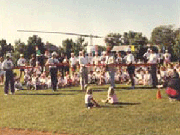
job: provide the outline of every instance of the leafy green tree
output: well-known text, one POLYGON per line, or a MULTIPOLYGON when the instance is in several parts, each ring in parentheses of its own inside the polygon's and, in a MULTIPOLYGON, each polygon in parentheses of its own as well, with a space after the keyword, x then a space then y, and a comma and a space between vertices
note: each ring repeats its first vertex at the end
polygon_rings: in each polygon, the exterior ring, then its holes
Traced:
POLYGON ((12 43, 7 44, 6 40, 2 39, 1 41, 0 39, 0 56, 4 56, 7 52, 13 52, 14 51, 14 47, 10 44, 12 43))
POLYGON ((36 52, 36 45, 40 51, 41 54, 44 54, 45 50, 44 43, 43 43, 41 38, 36 35, 31 36, 33 37, 29 37, 27 43, 28 41, 27 48, 27 54, 29 59, 31 55, 31 54, 35 54, 36 52))
POLYGON ((6 47, 7 45, 6 40, 2 39, 1 41, 0 39, 0 48, 1 52, 0 50, 0 55, 3 56, 6 54, 6 47))
POLYGON ((167 49, 173 44, 175 43, 175 36, 174 32, 173 27, 172 25, 163 25, 159 26, 153 29, 152 33, 151 34, 151 42, 156 45, 160 45, 165 47, 167 49))
POLYGON ((112 49, 113 46, 117 46, 121 45, 122 41, 121 39, 122 35, 119 33, 109 33, 105 38, 105 40, 106 46, 110 46, 112 49))
POLYGON ((66 53, 67 57, 70 58, 71 54, 72 50, 73 52, 73 47, 75 43, 74 43, 72 39, 65 39, 67 40, 63 40, 62 43, 63 48, 65 53, 66 53))
POLYGON ((19 40, 16 40, 15 43, 14 47, 14 51, 13 55, 14 53, 13 57, 14 55, 14 60, 17 61, 17 60, 20 56, 20 54, 24 54, 24 57, 27 58, 28 58, 27 47, 28 46, 24 44, 26 43, 21 42, 20 38, 19 40))
POLYGON ((80 50, 84 50, 85 48, 88 44, 87 42, 85 43, 84 44, 85 40, 83 37, 79 37, 74 44, 73 43, 72 49, 77 57, 79 54, 79 52, 80 50))
POLYGON ((148 43, 148 41, 147 37, 143 36, 142 32, 138 32, 131 31, 127 32, 124 32, 122 39, 123 39, 122 45, 144 45, 148 43))
POLYGON ((176 35, 175 40, 175 45, 174 43, 172 50, 173 48, 174 56, 175 54, 176 58, 180 58, 180 29, 176 31, 175 32, 175 37, 176 35))

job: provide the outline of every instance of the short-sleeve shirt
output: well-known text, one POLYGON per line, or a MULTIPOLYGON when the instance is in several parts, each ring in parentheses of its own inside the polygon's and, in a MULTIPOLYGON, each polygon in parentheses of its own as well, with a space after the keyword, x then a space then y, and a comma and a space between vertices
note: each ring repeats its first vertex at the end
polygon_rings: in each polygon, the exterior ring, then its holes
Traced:
POLYGON ((91 99, 93 98, 91 94, 86 94, 85 97, 85 101, 86 105, 87 103, 91 103, 91 99))
MULTIPOLYGON (((48 64, 58 64, 59 63, 58 59, 54 58, 56 59, 50 58, 48 60, 48 64)), ((56 68, 58 66, 54 65, 53 66, 49 66, 49 68, 56 68)))
POLYGON ((25 66, 26 60, 27 59, 21 58, 19 60, 18 58, 17 65, 20 66, 25 66))
POLYGON ((126 62, 127 64, 134 63, 135 63, 134 56, 132 54, 128 54, 126 58, 126 62))
POLYGON ((77 58, 75 57, 72 58, 72 56, 69 60, 71 64, 71 66, 78 64, 77 63, 77 58))
POLYGON ((84 64, 84 65, 88 64, 88 62, 86 58, 82 56, 80 57, 79 58, 79 64, 84 64))
POLYGON ((150 55, 148 63, 153 64, 157 64, 159 56, 158 58, 158 55, 155 53, 154 53, 150 54, 150 55))
POLYGON ((12 69, 14 66, 13 62, 11 60, 7 60, 7 59, 3 61, 2 66, 3 69, 12 69))

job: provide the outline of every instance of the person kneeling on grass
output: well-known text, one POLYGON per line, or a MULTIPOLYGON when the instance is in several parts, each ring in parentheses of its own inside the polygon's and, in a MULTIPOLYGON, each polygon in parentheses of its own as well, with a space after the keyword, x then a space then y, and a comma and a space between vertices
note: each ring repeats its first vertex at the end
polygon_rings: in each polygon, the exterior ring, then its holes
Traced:
POLYGON ((88 109, 92 108, 93 107, 100 107, 100 106, 95 100, 92 95, 92 89, 90 88, 88 88, 85 95, 85 104, 88 109))
POLYGON ((168 96, 170 101, 176 101, 176 100, 180 101, 180 80, 179 75, 175 70, 171 78, 172 79, 170 79, 162 85, 157 86, 160 88, 162 87, 166 87, 166 92, 168 96))
POLYGON ((107 103, 113 104, 117 104, 118 102, 117 96, 116 95, 114 91, 114 88, 113 87, 109 87, 108 92, 107 99, 106 100, 102 100, 102 102, 107 103))

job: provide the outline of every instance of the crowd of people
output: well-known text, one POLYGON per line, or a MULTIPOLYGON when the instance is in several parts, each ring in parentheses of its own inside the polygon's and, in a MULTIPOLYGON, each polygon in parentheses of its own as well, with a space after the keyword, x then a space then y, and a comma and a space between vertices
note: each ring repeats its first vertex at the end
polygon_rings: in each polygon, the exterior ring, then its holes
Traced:
POLYGON ((111 88, 115 88, 115 84, 131 84, 131 89, 135 89, 135 85, 151 86, 155 87, 159 84, 161 84, 167 80, 175 72, 180 73, 180 63, 171 63, 171 55, 166 49, 165 53, 155 53, 155 51, 150 49, 144 54, 143 59, 136 59, 131 52, 130 47, 126 51, 126 55, 122 56, 120 52, 112 56, 110 51, 103 51, 100 55, 97 51, 93 56, 93 52, 87 55, 82 51, 79 52, 79 56, 76 57, 73 52, 69 59, 63 54, 59 55, 55 52, 50 54, 46 52, 43 61, 40 57, 33 54, 29 61, 25 59, 22 53, 16 64, 14 63, 12 62, 10 53, 6 53, 6 60, 2 56, 0 59, 0 83, 3 84, 4 80, 4 74, 6 77, 4 90, 5 94, 8 94, 9 82, 11 85, 11 91, 14 95, 15 90, 32 89, 30 90, 48 89, 52 88, 54 92, 58 89, 65 87, 81 86, 81 90, 86 90, 88 84, 95 84, 99 85, 110 84, 111 88), (13 73, 14 65, 17 65, 20 69, 20 75, 18 76, 13 73), (121 64, 126 62, 127 66, 113 66, 113 64, 121 64), (143 66, 144 63, 153 64, 149 66, 143 66), (134 64, 141 64, 141 66, 134 66, 134 64), (22 83, 21 78, 24 78, 22 83))

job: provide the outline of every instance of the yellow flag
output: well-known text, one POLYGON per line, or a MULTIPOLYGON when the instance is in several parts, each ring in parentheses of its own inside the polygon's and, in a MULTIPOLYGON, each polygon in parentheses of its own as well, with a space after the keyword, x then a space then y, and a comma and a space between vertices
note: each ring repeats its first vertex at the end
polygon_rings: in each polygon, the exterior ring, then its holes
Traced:
POLYGON ((135 51, 135 49, 134 45, 131 45, 131 51, 135 51))

